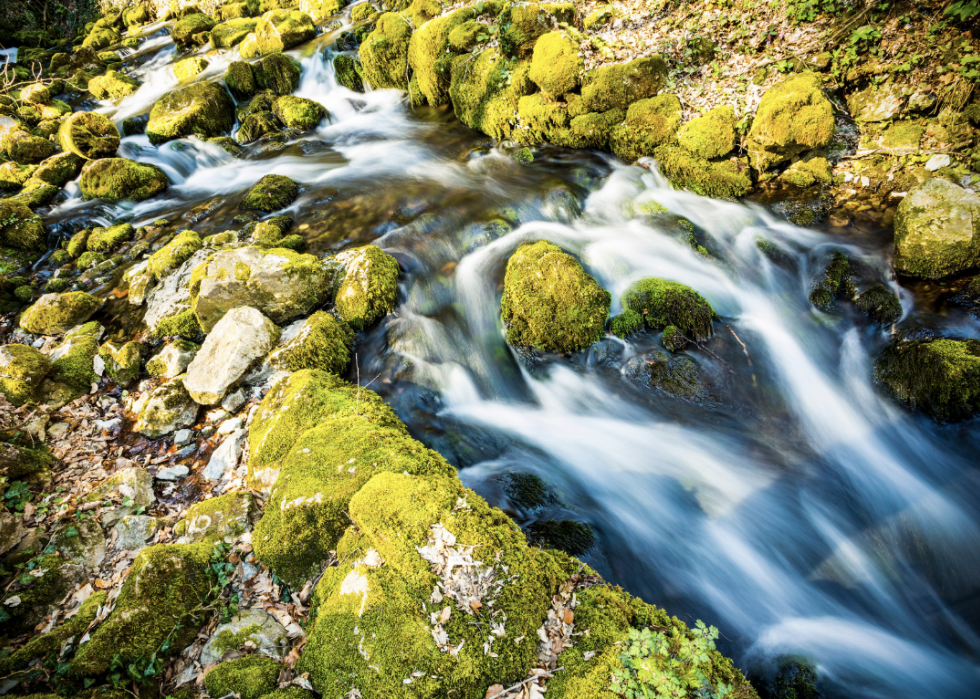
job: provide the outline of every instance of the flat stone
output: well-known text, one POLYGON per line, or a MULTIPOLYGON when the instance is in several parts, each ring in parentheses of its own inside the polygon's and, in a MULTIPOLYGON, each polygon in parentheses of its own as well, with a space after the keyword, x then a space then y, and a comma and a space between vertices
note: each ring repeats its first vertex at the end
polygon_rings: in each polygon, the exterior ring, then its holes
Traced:
POLYGON ((193 434, 191 430, 186 429, 176 430, 174 437, 174 444, 178 446, 183 446, 189 444, 193 438, 193 434))
POLYGON ((243 389, 239 389, 225 396, 221 403, 221 407, 229 413, 234 413, 245 404, 246 400, 243 389))
POLYGON ((929 171, 934 172, 942 168, 950 166, 951 158, 949 154, 936 154, 929 159, 924 166, 929 171))
POLYGON ((116 533, 115 546, 116 550, 140 550, 146 546, 146 542, 165 526, 165 520, 147 515, 130 515, 120 518, 113 528, 116 533))
POLYGON ((167 467, 158 471, 155 477, 157 480, 170 481, 175 481, 184 478, 189 474, 190 470, 186 465, 177 465, 175 466, 167 467))
POLYGON ((213 453, 208 464, 202 472, 203 477, 213 481, 220 480, 231 474, 237 466, 241 453, 241 441, 246 433, 245 429, 240 429, 229 435, 213 453))
POLYGON ((243 421, 239 418, 234 418, 223 421, 217 429, 217 434, 222 435, 226 435, 241 429, 243 426, 243 421))

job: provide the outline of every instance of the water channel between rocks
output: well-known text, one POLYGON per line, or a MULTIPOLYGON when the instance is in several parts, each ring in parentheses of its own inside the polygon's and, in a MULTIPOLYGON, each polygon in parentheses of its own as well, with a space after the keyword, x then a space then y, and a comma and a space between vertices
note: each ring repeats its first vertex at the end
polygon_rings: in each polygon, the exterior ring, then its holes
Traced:
MULTIPOLYGON (((763 668, 782 655, 813 658, 821 675, 844 697, 975 697, 980 681, 980 528, 980 486, 977 475, 978 422, 943 427, 901 409, 876 389, 871 363, 889 337, 857 314, 817 312, 806 297, 834 249, 842 249, 864 269, 864 287, 882 280, 901 296, 904 312, 957 336, 978 337, 977 326, 963 313, 930 307, 889 279, 890 233, 853 233, 849 238, 797 227, 759 206, 712 200, 672 189, 654 170, 624 166, 605 154, 542 147, 528 165, 457 122, 447 110, 410 110, 399 90, 353 93, 336 84, 329 59, 339 28, 292 52, 304 68, 298 96, 316 99, 333 115, 316 130, 284 144, 253 144, 243 160, 193 137, 153 147, 144 135, 123 138, 120 156, 159 165, 173 182, 166 194, 144 203, 112 206, 75 197, 56 206, 44 223, 63 233, 125 217, 138 226, 164 217, 204 236, 231 228, 241 194, 266 174, 287 174, 305 190, 286 211, 315 255, 372 242, 396 257, 403 268, 398 310, 358 342, 356 367, 349 377, 383 394, 417 437, 458 466, 464 483, 524 523, 546 518, 586 521, 596 533, 596 543, 581 557, 611 581, 691 622, 698 617, 723 629, 722 647, 745 669, 763 668), (498 313, 505 262, 522 242, 548 239, 578 257, 618 304, 630 283, 652 275, 688 284, 707 298, 721 316, 710 341, 682 353, 699 368, 704 390, 693 400, 678 399, 635 380, 637 362, 660 345, 652 333, 623 342, 610 336, 577 357, 519 355, 504 342, 498 313), (523 472, 538 475, 551 489, 543 507, 531 510, 509 500, 507 482, 523 472), (694 250, 679 218, 694 222, 697 241, 709 254, 694 250)), ((145 84, 119 104, 92 105, 117 121, 147 112, 155 100, 179 84, 171 70, 176 48, 159 24, 127 62, 145 84)), ((109 333, 139 325, 139 311, 121 299, 111 308, 109 333)), ((217 79, 238 56, 235 48, 216 57, 198 79, 217 79)))

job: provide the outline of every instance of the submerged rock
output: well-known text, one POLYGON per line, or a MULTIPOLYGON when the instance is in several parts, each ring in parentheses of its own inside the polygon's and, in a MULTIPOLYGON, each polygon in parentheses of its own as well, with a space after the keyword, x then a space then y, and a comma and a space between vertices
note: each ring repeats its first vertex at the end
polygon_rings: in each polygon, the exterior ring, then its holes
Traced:
POLYGON ((927 279, 937 279, 980 267, 980 195, 966 190, 941 178, 933 178, 911 190, 898 206, 895 221, 895 269, 901 274, 927 279))
POLYGON ((623 374, 649 387, 659 389, 672 396, 692 400, 701 400, 707 396, 707 392, 700 379, 700 369, 694 361, 685 356, 671 356, 662 352, 654 351, 642 356, 632 357, 622 368, 623 374))
POLYGON ((716 317, 713 308, 702 296, 688 286, 679 283, 657 278, 648 278, 634 283, 623 296, 623 305, 641 316, 649 328, 662 328, 673 326, 683 333, 698 341, 706 339, 713 335, 712 320, 716 317))
POLYGON ((868 316, 875 322, 883 326, 891 325, 899 320, 903 313, 901 304, 898 298, 892 291, 882 284, 878 284, 861 293, 855 300, 855 304, 861 312, 868 316))
POLYGON ((586 348, 601 337, 607 320, 611 297, 581 266, 576 260, 556 246, 546 241, 519 246, 508 262, 501 305, 501 316, 507 331, 507 340, 510 344, 529 346, 548 351, 574 351, 586 348))

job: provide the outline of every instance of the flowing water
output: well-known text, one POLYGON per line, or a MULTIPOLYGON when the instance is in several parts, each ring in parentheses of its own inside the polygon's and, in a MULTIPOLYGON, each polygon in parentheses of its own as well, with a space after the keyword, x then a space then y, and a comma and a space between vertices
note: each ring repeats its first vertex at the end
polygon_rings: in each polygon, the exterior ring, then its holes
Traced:
MULTIPOLYGON (((977 477, 978 423, 940 426, 898 407, 874 386, 871 363, 889 336, 846 308, 827 314, 811 308, 806 295, 834 249, 843 250, 862 267, 862 286, 884 279, 901 297, 907 318, 953 335, 978 337, 978 324, 964 313, 925 305, 888 278, 889 232, 852 232, 847 238, 793 226, 760 206, 721 202, 674 190, 652 169, 625 166, 604 154, 541 148, 532 164, 518 164, 511 153, 458 124, 447 109, 410 110, 400 91, 351 92, 336 84, 330 62, 336 26, 291 54, 304 66, 298 95, 321 101, 333 115, 319 129, 283 144, 254 144, 242 160, 193 137, 153 148, 144 135, 124 138, 120 154, 161 166, 174 184, 163 196, 140 204, 84 202, 75 184, 45 220, 61 234, 124 216, 138 226, 162 217, 206 235, 234 227, 235 206, 245 190, 268 173, 288 174, 305 189, 287 213, 316 255, 371 241, 397 257, 403 268, 398 311, 359 341, 352 378, 384 394, 418 437, 459 465, 463 482, 518 517, 560 516, 590 523, 598 539, 583 558, 612 581, 690 622, 698 617, 723 629, 723 648, 743 669, 765 675, 782 656, 810 657, 827 695, 847 697, 977 697, 980 679, 980 482, 977 477), (714 339, 684 353, 699 366, 709 397, 696 401, 678 399, 634 381, 629 366, 659 344, 655 334, 642 334, 626 343, 610 336, 580 356, 522 356, 504 343, 498 306, 507 259, 522 242, 548 239, 576 256, 612 295, 615 314, 621 293, 636 279, 654 276, 682 282, 704 294, 720 315, 714 339), (550 485, 556 497, 547 513, 523 513, 509 501, 501 476, 533 472, 550 485), (693 251, 677 217, 692 221, 708 256, 693 251), (774 244, 777 254, 761 252, 760 237, 774 244), (654 201, 671 213, 649 214, 654 201)), ((176 49, 162 24, 143 29, 148 39, 126 62, 146 84, 119 104, 89 103, 117 121, 147 112, 157 98, 178 84, 171 71, 176 49)), ((201 79, 219 79, 238 51, 217 53, 201 79)), ((134 309, 121 300, 114 309, 121 323, 134 328, 134 309)))

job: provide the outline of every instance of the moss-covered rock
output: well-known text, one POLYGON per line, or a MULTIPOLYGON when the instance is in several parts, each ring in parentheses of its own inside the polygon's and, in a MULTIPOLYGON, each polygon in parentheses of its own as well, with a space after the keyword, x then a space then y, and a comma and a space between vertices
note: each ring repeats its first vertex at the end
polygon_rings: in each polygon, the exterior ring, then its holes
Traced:
POLYGON ((88 88, 94 97, 101 100, 119 100, 137 91, 141 84, 139 80, 128 76, 115 70, 108 70, 105 74, 94 78, 89 83, 88 88))
POLYGON ((404 430, 404 426, 388 405, 373 391, 358 388, 327 372, 318 370, 299 370, 275 385, 263 399, 249 428, 248 485, 261 493, 269 493, 279 474, 284 461, 292 452, 292 447, 305 432, 327 420, 360 416, 379 427, 404 430))
POLYGON ((298 10, 280 10, 268 11, 260 17, 254 31, 244 38, 238 50, 244 59, 280 53, 315 37, 316 29, 310 16, 298 10))
MULTIPOLYGON (((105 674, 115 657, 128 664, 156 653, 158 657, 166 657, 180 651, 196 635, 198 628, 191 613, 208 598, 211 587, 209 572, 211 546, 205 543, 186 545, 156 545, 144 549, 136 558, 111 614, 91 635, 91 639, 79 648, 72 663, 70 676, 89 677, 105 674)), ((199 624, 205 620, 197 617, 199 624)))
MULTIPOLYGON (((479 24, 470 20, 477 15, 473 7, 463 7, 425 23, 412 34, 408 49, 408 61, 419 89, 429 104, 436 106, 450 103, 449 91, 451 76, 450 72, 453 56, 448 53, 450 43, 448 38, 452 32, 465 24, 479 24)), ((345 69, 354 69, 352 64, 345 69)))
POLYGON ((122 36, 118 30, 111 28, 97 28, 90 32, 85 38, 82 43, 83 47, 95 49, 102 49, 117 43, 121 40, 122 36))
POLYGON ((370 245, 342 252, 332 259, 344 267, 344 276, 336 291, 335 304, 337 313, 355 330, 364 330, 382 317, 393 311, 397 301, 397 283, 399 268, 396 260, 376 246, 370 245))
POLYGON ((694 340, 708 339, 713 333, 712 324, 715 314, 710 304, 699 294, 689 287, 679 283, 656 278, 647 278, 634 283, 623 296, 622 302, 625 307, 641 315, 649 328, 659 328, 674 326, 694 340))
POLYGON ((654 150, 654 155, 665 174, 675 186, 690 190, 701 195, 715 198, 734 199, 744 196, 751 188, 751 179, 747 171, 741 169, 736 162, 728 161, 709 161, 694 156, 687 150, 678 146, 664 145, 654 150))
POLYGON ((578 42, 574 41, 566 32, 550 32, 541 36, 534 45, 529 76, 534 83, 538 85, 545 94, 556 97, 572 91, 579 85, 584 67, 584 60, 579 52, 578 42))
POLYGON ((251 33, 255 30, 259 20, 243 17, 230 19, 216 26, 211 30, 210 37, 211 47, 215 49, 230 48, 240 43, 251 33))
POLYGON ((47 139, 40 136, 36 136, 16 126, 0 129, 0 153, 5 154, 8 159, 18 164, 37 164, 54 154, 57 150, 55 145, 47 139))
POLYGON ((179 428, 193 426, 198 412, 198 405, 193 401, 184 385, 183 376, 179 376, 161 385, 152 391, 139 413, 136 430, 145 436, 154 439, 170 433, 179 428))
POLYGON ((171 36, 174 42, 179 48, 184 49, 204 44, 208 41, 210 32, 215 26, 215 21, 207 15, 200 13, 187 15, 175 23, 171 31, 171 36))
POLYGON ((627 308, 621 313, 609 319, 609 329, 611 333, 621 338, 625 338, 634 333, 642 329, 644 325, 644 319, 642 315, 631 309, 627 308))
POLYGON ((859 310, 878 324, 884 326, 890 325, 898 321, 903 313, 901 304, 898 298, 892 291, 882 284, 877 284, 858 295, 854 301, 859 310))
POLYGON ((548 351, 575 351, 587 347, 600 338, 605 327, 610 305, 610 294, 585 272, 576 260, 556 246, 546 241, 519 246, 508 262, 501 305, 501 318, 507 330, 507 342, 516 345, 529 346, 548 351))
POLYGON ((111 120, 103 115, 92 112, 76 112, 62 122, 58 132, 58 136, 62 149, 73 153, 87 160, 111 157, 116 153, 120 143, 120 136, 118 130, 111 120))
POLYGON ((80 581, 84 573, 82 566, 73 564, 56 554, 42 556, 33 560, 31 574, 25 576, 26 583, 18 580, 13 587, 7 587, 1 597, 4 609, 9 617, 4 622, 4 630, 12 636, 30 631, 35 625, 42 621, 55 605, 59 604, 75 583, 80 581), (14 597, 20 598, 20 604, 7 603, 14 597))
POLYGON ((256 210, 270 213, 290 205, 299 196, 299 186, 288 177, 281 175, 266 175, 254 186, 249 190, 237 207, 246 210, 256 210))
POLYGON ((310 16, 315 22, 337 14, 347 5, 346 0, 300 0, 299 9, 310 16))
POLYGON ((346 373, 350 360, 350 355, 355 335, 345 322, 324 311, 317 311, 306 320, 296 334, 285 344, 270 355, 269 362, 275 369, 292 372, 304 369, 318 369, 342 376, 346 373))
POLYGON ((333 65, 336 79, 339 84, 354 92, 364 93, 364 87, 360 72, 358 61, 352 56, 345 54, 339 54, 333 58, 333 65))
POLYGON ((23 329, 34 334, 49 335, 59 335, 88 320, 102 304, 96 297, 81 291, 59 294, 47 294, 38 299, 21 317, 20 324, 23 329))
POLYGON ((316 128, 322 120, 329 117, 328 111, 321 105, 313 100, 291 96, 280 96, 273 105, 273 112, 278 119, 288 127, 304 131, 316 128))
POLYGON ((237 61, 230 64, 224 78, 224 82, 230 93, 238 100, 248 99, 254 95, 258 90, 257 83, 251 65, 244 62, 237 61))
POLYGON ((0 190, 19 190, 37 169, 38 165, 28 164, 21 164, 14 162, 7 162, 0 165, 0 190))
POLYGON ((59 188, 64 186, 69 181, 78 176, 84 163, 84 159, 71 152, 64 152, 53 156, 42 162, 32 176, 34 179, 59 188))
POLYGON ((667 68, 665 61, 659 56, 637 58, 628 63, 602 67, 587 73, 583 81, 582 98, 586 110, 592 112, 601 112, 615 108, 626 109, 635 102, 653 97, 661 90, 666 82, 667 68))
POLYGON ((953 421, 971 418, 980 411, 980 340, 936 339, 893 343, 885 349, 875 365, 877 379, 898 399, 911 407, 925 412, 938 421, 953 421))
POLYGON ((221 697, 233 694, 243 699, 258 699, 275 690, 280 670, 284 667, 280 662, 267 657, 251 656, 225 662, 219 664, 207 672, 204 679, 204 685, 211 697, 221 697))
POLYGON ((937 279, 980 267, 980 195, 970 192, 941 178, 933 178, 912 189, 899 205, 895 216, 895 269, 901 274, 927 279, 937 279))
POLYGON ((152 144, 158 145, 173 139, 193 134, 205 138, 219 136, 230 130, 234 123, 234 106, 227 92, 218 84, 207 82, 200 82, 169 92, 154 104, 145 130, 152 144))
POLYGON ((614 127, 609 135, 609 144, 615 154, 626 161, 631 162, 643 156, 652 156, 657 147, 673 140, 682 119, 681 103, 675 94, 664 94, 635 102, 629 106, 623 123, 614 127))
POLYGON ((121 17, 123 24, 127 27, 135 27, 148 22, 151 20, 150 13, 144 5, 136 5, 123 9, 121 17))
POLYGON ((880 122, 890 120, 898 117, 906 101, 906 96, 903 92, 903 86, 896 82, 890 82, 884 85, 872 85, 863 90, 851 93, 847 98, 848 109, 855 120, 859 122, 880 122))
POLYGON ((196 232, 187 230, 181 232, 163 247, 151 255, 147 263, 146 271, 157 280, 161 280, 179 267, 204 245, 196 232))
POLYGON ((708 111, 703 115, 684 124, 677 133, 677 142, 683 147, 699 158, 708 159, 720 158, 731 152, 735 145, 736 139, 735 125, 736 121, 734 110, 731 106, 722 106, 708 111))
POLYGON ((552 30, 558 22, 573 23, 576 13, 573 3, 508 3, 500 14, 498 21, 500 29, 500 46, 507 56, 522 58, 529 58, 539 37, 552 30))
POLYGON ((20 344, 0 345, 0 390, 14 406, 19 406, 35 400, 39 388, 50 366, 47 356, 31 346, 20 344))
POLYGON ((815 284, 809 296, 810 302, 815 306, 825 310, 829 308, 838 297, 852 297, 854 293, 853 275, 851 271, 850 262, 846 255, 840 251, 836 251, 824 270, 823 276, 815 284))
POLYGON ((40 217, 32 211, 23 203, 9 199, 0 199, 0 246, 31 252, 39 252, 45 249, 46 233, 40 217))
POLYGON ((801 188, 806 188, 818 184, 830 184, 833 178, 832 169, 826 158, 816 157, 795 162, 779 176, 780 180, 801 188))
POLYGON ((258 509, 251 493, 243 492, 234 492, 200 501, 189 507, 184 517, 174 528, 174 532, 178 539, 178 543, 194 543, 202 541, 214 542, 223 541, 231 543, 242 534, 252 529, 253 521, 258 517, 258 509))
POLYGON ((125 242, 134 238, 135 230, 131 223, 126 222, 107 227, 98 227, 93 229, 87 239, 86 247, 90 251, 106 254, 113 252, 125 242))
POLYGON ((100 253, 91 251, 87 251, 79 256, 79 257, 75 264, 76 269, 80 271, 86 271, 105 261, 105 256, 100 253))
POLYGON ((176 377, 185 372, 187 367, 201 347, 197 344, 179 338, 165 346, 162 350, 146 363, 147 373, 151 376, 169 379, 176 377))
POLYGON ((25 102, 35 105, 41 105, 46 104, 51 101, 52 95, 53 94, 45 83, 35 82, 20 88, 20 99, 25 102))
POLYGON ((785 162, 806 151, 829 145, 834 136, 835 126, 832 106, 823 92, 823 84, 820 76, 812 71, 792 75, 771 87, 761 100, 747 140, 747 147, 753 167, 761 172, 775 165, 785 162))
POLYGON ((489 41, 493 33, 493 28, 481 22, 470 19, 463 22, 452 28, 447 37, 449 45, 458 52, 467 52, 479 45, 489 41))
POLYGON ((199 57, 190 57, 177 62, 173 65, 172 69, 176 78, 182 82, 184 82, 204 71, 210 63, 206 60, 199 57))
POLYGON ((289 57, 278 54, 273 54, 256 63, 252 67, 258 89, 271 92, 277 95, 287 95, 294 91, 299 85, 301 74, 301 69, 298 63, 289 57))
POLYGON ((367 39, 360 47, 359 53, 365 79, 372 88, 379 89, 390 88, 407 89, 408 61, 408 52, 412 29, 407 20, 397 13, 386 13, 381 15, 374 29, 367 39))
POLYGON ((123 158, 102 158, 87 162, 82 169, 79 184, 84 197, 88 199, 105 199, 113 201, 128 200, 141 201, 157 195, 169 186, 169 180, 163 170, 156 166, 148 163, 141 163, 123 158))
POLYGON ((98 352, 98 343, 94 335, 81 334, 67 337, 51 354, 51 368, 47 379, 42 386, 42 398, 47 402, 51 402, 48 395, 57 395, 67 402, 89 392, 91 384, 98 381, 99 377, 94 370, 94 359, 98 352))
POLYGON ((530 60, 517 60, 506 57, 499 49, 492 48, 481 52, 474 58, 470 56, 455 57, 452 62, 450 93, 456 116, 469 127, 483 132, 495 139, 502 140, 510 137, 517 122, 519 102, 522 97, 533 94, 537 88, 529 78, 530 60))
POLYGON ((125 343, 106 342, 99 348, 99 354, 105 365, 108 375, 121 386, 127 386, 138 377, 141 368, 143 345, 138 342, 133 341, 125 343))
POLYGON ((258 111, 247 115, 242 122, 235 136, 238 143, 244 145, 254 142, 264 137, 278 134, 282 128, 279 122, 271 111, 258 111))

